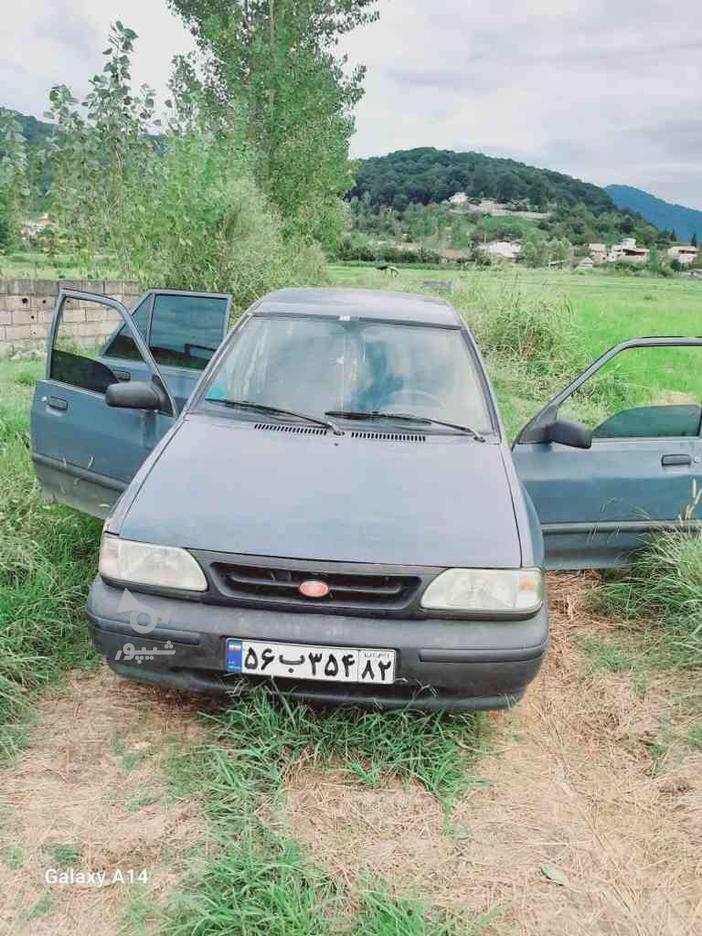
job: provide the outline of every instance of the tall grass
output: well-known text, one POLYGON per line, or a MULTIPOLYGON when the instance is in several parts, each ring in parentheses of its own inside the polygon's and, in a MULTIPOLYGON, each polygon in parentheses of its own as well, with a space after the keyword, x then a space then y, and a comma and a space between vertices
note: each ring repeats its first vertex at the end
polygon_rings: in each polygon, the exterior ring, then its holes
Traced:
POLYGON ((520 279, 474 277, 451 297, 453 303, 460 309, 486 358, 486 363, 500 403, 500 409, 509 436, 513 437, 525 422, 538 411, 551 396, 577 374, 585 364, 579 329, 572 305, 565 297, 550 299, 522 288, 520 279))
POLYGON ((650 547, 638 556, 631 570, 610 576, 596 591, 593 599, 598 608, 608 613, 619 615, 639 623, 646 650, 661 664, 681 669, 701 668, 702 664, 702 531, 694 534, 675 531, 659 535, 650 547))
POLYGON ((49 506, 42 502, 32 471, 26 408, 32 389, 26 385, 37 369, 0 361, 0 757, 10 757, 22 739, 17 717, 27 712, 36 692, 69 667, 85 664, 93 657, 83 619, 83 608, 88 587, 94 573, 99 530, 97 522, 66 509, 49 506))

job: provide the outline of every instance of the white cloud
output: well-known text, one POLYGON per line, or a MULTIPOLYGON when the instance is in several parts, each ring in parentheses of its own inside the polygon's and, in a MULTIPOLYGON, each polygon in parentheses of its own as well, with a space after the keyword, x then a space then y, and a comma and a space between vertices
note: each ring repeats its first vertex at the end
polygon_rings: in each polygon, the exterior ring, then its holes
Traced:
POLYGON ((47 106, 50 87, 62 83, 69 84, 78 97, 85 93, 91 76, 102 69, 104 62, 102 54, 111 22, 118 19, 135 30, 139 36, 134 57, 133 77, 137 83, 149 83, 163 95, 170 71, 170 63, 173 55, 193 49, 193 41, 177 17, 171 14, 164 0, 34 0, 30 3, 5 4, 0 22, 0 45, 3 51, 0 67, 0 103, 40 117, 47 106))

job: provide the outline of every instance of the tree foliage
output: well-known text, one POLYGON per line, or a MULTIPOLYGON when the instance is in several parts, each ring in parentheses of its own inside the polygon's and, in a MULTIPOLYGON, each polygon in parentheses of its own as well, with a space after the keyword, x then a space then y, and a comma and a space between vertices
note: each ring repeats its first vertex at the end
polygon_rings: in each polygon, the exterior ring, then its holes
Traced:
POLYGON ((349 31, 376 18, 375 0, 168 0, 193 32, 205 59, 203 83, 209 93, 211 110, 219 121, 243 116, 247 141, 253 155, 256 178, 284 216, 286 233, 329 244, 336 240, 342 228, 340 200, 353 183, 347 149, 354 126, 352 111, 362 94, 363 67, 357 67, 348 72, 346 58, 338 53, 339 39, 349 31))
POLYGON ((26 146, 21 126, 11 111, 0 110, 0 252, 15 245, 19 239, 23 211, 27 203, 29 194, 28 183, 26 146))
POLYGON ((427 147, 394 152, 382 157, 374 157, 359 162, 356 185, 349 195, 359 197, 368 192, 373 205, 387 205, 402 209, 412 202, 424 204, 440 202, 461 191, 474 198, 489 198, 504 202, 522 203, 525 207, 545 211, 556 205, 582 204, 595 213, 613 210, 613 202, 603 189, 560 173, 528 166, 513 160, 490 157, 475 152, 459 153, 427 147))
POLYGON ((443 235, 434 237, 435 245, 441 240, 444 246, 460 247, 478 244, 483 240, 522 237, 536 226, 551 238, 579 245, 600 241, 613 243, 625 236, 633 236, 643 245, 658 243, 662 246, 670 242, 670 237, 633 211, 617 209, 608 194, 603 189, 562 174, 476 153, 458 153, 430 148, 420 148, 359 161, 356 186, 349 193, 352 217, 359 230, 373 233, 373 226, 391 226, 411 239, 427 237, 427 226, 433 227, 435 235, 443 227, 443 235), (538 221, 509 216, 485 218, 465 211, 452 211, 442 203, 457 192, 464 192, 475 201, 485 198, 507 204, 515 210, 539 211, 549 216, 538 221))
POLYGON ((117 22, 111 31, 104 70, 92 79, 89 94, 81 105, 64 85, 51 91, 51 114, 58 130, 49 143, 53 184, 49 195, 55 249, 65 249, 82 256, 87 273, 98 257, 106 255, 122 273, 149 285, 233 291, 237 305, 244 305, 274 286, 294 280, 293 270, 302 278, 318 278, 321 259, 312 249, 303 250, 285 239, 280 216, 256 184, 247 151, 236 124, 218 133, 202 125, 202 112, 208 105, 207 92, 196 83, 190 61, 178 60, 171 84, 173 99, 167 131, 155 136, 154 95, 150 87, 131 88, 130 62, 136 33, 117 22))

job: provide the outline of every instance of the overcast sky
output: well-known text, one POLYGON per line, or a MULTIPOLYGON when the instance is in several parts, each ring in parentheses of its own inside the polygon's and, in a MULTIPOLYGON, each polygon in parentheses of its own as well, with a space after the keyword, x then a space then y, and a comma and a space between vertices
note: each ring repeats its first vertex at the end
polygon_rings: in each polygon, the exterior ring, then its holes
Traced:
MULTIPOLYGON (((348 38, 345 45, 353 61, 367 64, 366 96, 358 109, 353 155, 364 156, 422 145, 503 155, 565 172, 603 185, 612 182, 636 185, 669 200, 702 209, 702 5, 693 1, 677 5, 665 0, 521 0, 380 0, 381 20, 348 38)), ((63 82, 84 93, 88 77, 102 66, 101 52, 111 19, 120 18, 139 33, 134 76, 163 91, 172 55, 192 48, 191 38, 161 0, 33 0, 5 4, 0 22, 0 103, 41 117, 50 85, 63 82)))

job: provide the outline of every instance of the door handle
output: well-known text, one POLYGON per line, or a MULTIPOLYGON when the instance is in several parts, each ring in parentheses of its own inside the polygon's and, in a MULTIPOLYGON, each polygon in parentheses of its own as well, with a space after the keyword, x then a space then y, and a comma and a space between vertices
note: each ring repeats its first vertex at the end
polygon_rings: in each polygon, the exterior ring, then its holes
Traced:
POLYGON ((664 455, 661 460, 662 467, 683 466, 690 466, 692 463, 692 457, 688 454, 680 453, 682 454, 674 454, 664 455))
POLYGON ((131 374, 129 371, 118 369, 113 369, 113 373, 115 377, 117 377, 119 381, 124 382, 129 382, 131 379, 131 374))
POLYGON ((53 409, 60 411, 64 411, 68 410, 68 403, 65 399, 53 396, 49 396, 47 400, 47 406, 53 409))

